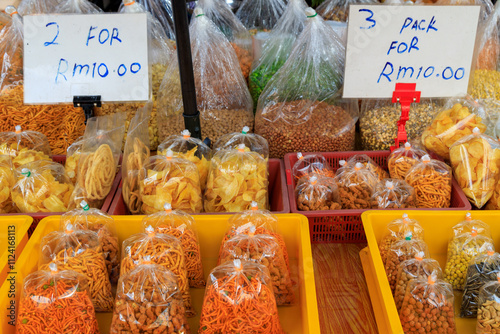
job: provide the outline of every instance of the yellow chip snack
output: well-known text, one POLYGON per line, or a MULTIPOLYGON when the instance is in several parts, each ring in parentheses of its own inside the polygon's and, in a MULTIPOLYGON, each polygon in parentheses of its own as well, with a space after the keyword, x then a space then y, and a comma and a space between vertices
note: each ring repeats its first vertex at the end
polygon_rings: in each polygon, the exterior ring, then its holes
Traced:
POLYGON ((77 180, 77 175, 78 169, 81 153, 81 149, 84 142, 83 138, 81 136, 79 139, 68 147, 67 152, 65 164, 65 170, 68 176, 71 180, 74 185, 77 180))
POLYGON ((237 150, 231 149, 218 151, 212 158, 210 170, 207 181, 204 206, 206 212, 238 212, 250 209, 252 201, 257 202, 259 208, 268 208, 268 174, 267 161, 259 154, 255 152, 251 152, 244 144, 240 144, 237 150))
POLYGON ((6 155, 0 155, 0 214, 11 213, 15 212, 15 208, 12 201, 11 194, 11 189, 15 186, 16 180, 10 157, 6 155))
POLYGON ((12 160, 13 167, 17 168, 20 166, 34 161, 45 160, 51 161, 51 152, 47 137, 40 132, 30 131, 22 131, 20 126, 17 125, 14 132, 4 132, 0 133, 0 155, 9 155, 12 160))
POLYGON ((197 213, 202 212, 203 206, 198 169, 195 164, 185 159, 173 157, 173 152, 169 150, 166 156, 152 156, 145 161, 140 183, 140 193, 142 201, 141 213, 146 214, 151 214, 157 212, 162 211, 165 203, 171 203, 173 209, 178 210, 182 210, 189 213, 197 213))
POLYGON ((463 100, 464 104, 459 103, 455 103, 451 108, 444 110, 436 116, 432 123, 422 134, 422 143, 425 148, 434 152, 443 158, 449 160, 449 149, 455 142, 464 137, 472 134, 472 129, 477 127, 481 133, 485 132, 487 128, 482 118, 476 114, 481 112, 479 107, 477 108, 471 101, 463 100))
POLYGON ((472 135, 461 139, 450 148, 450 158, 455 177, 470 202, 478 208, 482 208, 492 196, 498 179, 500 162, 500 145, 497 141, 490 137, 480 133, 479 128, 474 128, 472 135))

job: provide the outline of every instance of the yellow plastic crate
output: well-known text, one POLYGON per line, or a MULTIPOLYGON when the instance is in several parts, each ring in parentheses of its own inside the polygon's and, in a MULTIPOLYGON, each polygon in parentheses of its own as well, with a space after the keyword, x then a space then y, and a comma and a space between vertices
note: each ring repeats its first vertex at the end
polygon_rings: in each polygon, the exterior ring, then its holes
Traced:
MULTIPOLYGON (((290 264, 293 278, 297 283, 296 295, 297 301, 294 306, 279 307, 279 314, 281 322, 287 334, 316 334, 320 333, 313 265, 307 217, 297 214, 279 214, 279 232, 283 235, 290 257, 290 264)), ((227 227, 228 215, 202 215, 195 216, 200 243, 203 264, 206 276, 215 267, 217 260, 220 244, 227 227)), ((49 233, 58 229, 60 216, 53 216, 42 219, 17 263, 18 270, 15 301, 18 303, 22 289, 22 282, 26 275, 37 270, 38 259, 41 239, 49 233)), ((114 216, 115 222, 120 243, 132 235, 141 232, 141 223, 143 216, 114 216)), ((0 289, 0 334, 15 334, 15 327, 8 324, 8 306, 11 301, 8 297, 8 284, 4 283, 0 289)), ((193 304, 198 316, 188 320, 193 334, 197 332, 199 325, 199 318, 205 289, 191 289, 193 304)), ((112 313, 98 313, 98 318, 101 334, 109 333, 112 313)))
MULTIPOLYGON (((452 236, 452 227, 465 219, 465 214, 469 211, 402 211, 387 210, 383 211, 367 211, 362 214, 362 219, 369 246, 361 251, 360 255, 377 324, 380 333, 403 333, 403 331, 378 248, 378 243, 387 234, 386 226, 393 220, 401 217, 403 213, 407 213, 409 217, 418 221, 424 229, 424 238, 429 248, 431 257, 439 262, 443 270, 445 266, 448 242, 452 236)), ((500 225, 498 221, 500 217, 500 212, 494 211, 472 211, 472 217, 483 221, 490 226, 493 240, 500 247, 500 225)), ((464 334, 475 333, 477 320, 468 318, 459 318, 459 314, 462 298, 462 293, 455 290, 455 317, 458 334, 464 334)))
POLYGON ((0 282, 4 282, 8 275, 8 273, 15 273, 17 268, 15 262, 20 256, 28 241, 28 231, 33 221, 33 217, 22 215, 16 215, 18 216, 0 217, 0 250, 2 254, 0 256, 0 282))

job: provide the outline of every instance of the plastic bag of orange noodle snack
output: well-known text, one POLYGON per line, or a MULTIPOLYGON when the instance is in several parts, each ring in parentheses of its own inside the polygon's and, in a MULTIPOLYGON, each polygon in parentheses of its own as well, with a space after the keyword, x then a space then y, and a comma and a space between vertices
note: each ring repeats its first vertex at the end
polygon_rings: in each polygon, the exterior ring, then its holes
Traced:
POLYGON ((15 131, 0 132, 0 154, 7 155, 11 157, 13 165, 16 168, 22 165, 33 161, 46 160, 51 161, 51 149, 47 137, 40 132, 32 131, 22 131, 21 125, 15 125, 15 131))
POLYGON ((166 138, 158 147, 158 153, 165 156, 168 150, 172 150, 175 156, 186 159, 192 162, 197 166, 200 177, 200 182, 201 190, 204 191, 209 170, 212 153, 211 149, 199 139, 191 137, 191 134, 188 129, 181 131, 181 135, 173 135, 166 138))
POLYGON ((120 275, 123 276, 131 271, 144 260, 145 256, 149 256, 151 263, 163 266, 166 269, 171 271, 177 276, 178 282, 188 317, 195 317, 195 312, 192 306, 187 275, 187 271, 184 253, 181 242, 177 238, 170 235, 155 232, 155 229, 151 226, 147 226, 144 233, 136 234, 125 240, 122 245, 122 258, 120 275))
POLYGON ((120 248, 113 217, 98 209, 89 208, 86 202, 84 201, 80 202, 81 208, 72 210, 66 213, 61 216, 61 229, 64 230, 69 223, 76 229, 89 230, 97 233, 105 258, 107 270, 111 283, 115 284, 118 280, 120 269, 120 248))
POLYGON ((165 203, 164 210, 147 216, 141 221, 144 228, 151 226, 159 233, 173 236, 180 240, 184 253, 186 263, 187 275, 190 287, 199 288, 205 286, 204 276, 198 235, 196 229, 196 224, 194 218, 188 214, 180 210, 172 210, 171 203, 165 203))
POLYGON ((145 256, 144 260, 131 271, 121 277, 118 283, 117 293, 110 332, 111 334, 134 333, 156 333, 189 334, 190 332, 186 317, 186 313, 176 275, 162 266, 151 263, 150 256, 145 256))
POLYGON ((227 134, 222 136, 217 140, 213 146, 216 152, 220 150, 225 149, 237 148, 239 144, 243 144, 250 149, 250 151, 259 153, 267 160, 269 156, 269 146, 267 140, 263 137, 257 134, 253 133, 249 133, 250 129, 248 126, 244 126, 241 132, 236 132, 227 134))
POLYGON ((17 181, 11 191, 12 199, 18 211, 24 213, 45 212, 64 212, 68 210, 72 193, 74 188, 70 180, 66 174, 62 165, 54 162, 44 161, 35 161, 19 167, 15 170, 17 181))
POLYGON ((221 333, 234 334, 238 333, 267 334, 284 334, 279 318, 276 302, 269 272, 265 266, 249 261, 236 259, 225 263, 213 269, 209 275, 200 318, 200 333, 215 334, 221 333))
POLYGON ((22 292, 18 308, 15 334, 22 334, 40 333, 48 334, 71 333, 88 334, 100 334, 94 308, 92 304, 88 288, 88 282, 85 276, 70 270, 60 270, 53 262, 47 270, 37 271, 28 275, 24 280, 22 292), (50 326, 46 325, 50 320, 50 326))
POLYGON ((11 194, 11 190, 15 186, 16 182, 16 178, 15 173, 10 156, 6 155, 0 155, 0 214, 9 213, 15 213, 16 209, 13 203, 11 194))
POLYGON ((405 176, 409 169, 419 161, 426 153, 426 152, 418 148, 414 147, 408 142, 402 147, 398 148, 391 152, 388 158, 388 167, 389 173, 391 178, 404 180, 405 176))
POLYGON ((296 182, 303 176, 308 175, 312 173, 318 174, 329 177, 334 177, 335 175, 331 166, 324 156, 320 154, 309 154, 305 156, 299 151, 297 154, 297 160, 292 168, 292 173, 296 182))
POLYGON ((105 259, 101 244, 97 233, 89 230, 75 230, 71 224, 68 224, 63 231, 54 231, 45 236, 41 241, 41 255, 39 261, 39 270, 48 270, 50 263, 55 263, 60 270, 73 270, 84 275, 87 279, 89 286, 89 292, 96 311, 97 312, 110 312, 113 307, 113 297, 110 283, 106 267, 105 259))

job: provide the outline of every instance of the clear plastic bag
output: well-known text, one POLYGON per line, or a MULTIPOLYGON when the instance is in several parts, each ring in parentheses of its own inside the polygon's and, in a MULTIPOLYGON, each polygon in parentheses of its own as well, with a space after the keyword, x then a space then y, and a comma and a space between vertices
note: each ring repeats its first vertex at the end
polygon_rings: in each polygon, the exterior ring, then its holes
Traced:
POLYGON ((161 24, 162 28, 166 35, 172 42, 173 45, 176 37, 174 29, 173 8, 172 10, 171 0, 162 0, 158 1, 154 0, 136 0, 143 7, 161 24))
POLYGON ((203 204, 199 174, 196 165, 190 161, 182 158, 173 157, 173 152, 169 150, 165 156, 156 155, 149 158, 145 161, 144 166, 140 174, 140 194, 142 202, 141 213, 146 214, 151 214, 157 212, 162 211, 165 203, 171 203, 173 209, 178 210, 182 210, 189 213, 200 213, 203 209, 203 204))
POLYGON ((459 5, 463 6, 470 5, 478 5, 481 7, 480 12, 479 21, 480 25, 484 23, 492 12, 494 8, 493 3, 489 0, 439 0, 434 4, 439 5, 459 5))
POLYGON ((238 9, 236 15, 241 21, 244 26, 249 30, 252 35, 254 35, 259 31, 268 31, 274 28, 279 19, 282 15, 285 9, 286 5, 285 1, 281 0, 244 0, 238 9))
POLYGON ((416 208, 416 198, 414 189, 403 180, 395 179, 384 179, 376 185, 371 200, 371 207, 374 209, 389 209, 412 208, 416 208))
POLYGON ((84 276, 74 271, 66 270, 59 270, 56 264, 51 264, 49 270, 36 271, 28 275, 24 280, 22 292, 17 312, 17 323, 14 330, 17 334, 40 333, 65 333, 98 334, 99 329, 93 305, 90 298, 88 282, 84 276), (50 328, 45 327, 41 323, 47 325, 48 321, 50 328))
POLYGON ((389 174, 372 159, 367 155, 365 154, 356 154, 347 160, 347 165, 354 167, 358 162, 363 164, 363 165, 367 170, 371 172, 376 176, 379 181, 389 178, 389 174))
POLYGON ((328 177, 334 177, 335 174, 331 166, 322 154, 309 154, 304 157, 300 151, 296 154, 298 159, 295 163, 292 168, 292 173, 296 182, 304 176, 309 175, 313 173, 321 175, 328 177))
POLYGON ((479 291, 486 283, 493 281, 497 282, 497 275, 500 274, 500 254, 486 246, 485 248, 481 249, 482 252, 471 260, 468 266, 465 284, 460 313, 460 317, 476 318, 477 316, 479 291))
POLYGON ((196 228, 196 223, 193 217, 186 213, 180 210, 172 210, 171 203, 165 203, 164 210, 145 217, 142 221, 143 228, 147 228, 149 226, 153 227, 157 233, 166 234, 170 235, 180 240, 184 252, 184 256, 186 264, 187 276, 189 282, 189 286, 195 288, 201 288, 205 286, 204 275, 199 240, 196 228))
POLYGON ((305 211, 330 210, 339 210, 343 208, 340 202, 338 187, 335 178, 327 177, 313 173, 304 176, 298 180, 295 190, 295 194, 298 210, 305 211))
POLYGON ((307 20, 305 28, 295 43, 289 58, 269 81, 258 101, 255 131, 269 141, 271 158, 282 158, 286 153, 302 151, 311 152, 350 151, 354 149, 355 126, 358 116, 358 101, 347 101, 341 99, 345 53, 345 48, 335 32, 311 8, 306 9, 307 20))
POLYGON ((426 149, 435 153, 444 159, 449 160, 449 149, 455 142, 462 138, 472 134, 473 129, 477 126, 481 133, 485 133, 490 122, 488 113, 482 104, 469 97, 463 98, 453 98, 448 101, 441 112, 437 115, 429 126, 425 130, 422 134, 422 143, 426 149))
POLYGON ((498 181, 500 162, 500 143, 496 140, 488 136, 481 134, 479 128, 475 127, 471 135, 463 138, 453 144, 450 148, 450 159, 455 178, 469 200, 474 205, 478 208, 482 208, 492 196, 498 181))
POLYGON ((405 333, 416 333, 421 332, 432 333, 432 331, 451 334, 457 334, 454 313, 454 297, 453 290, 450 284, 437 278, 437 273, 434 272, 427 277, 411 280, 408 285, 402 306, 399 313, 401 324, 405 333))
POLYGON ((68 147, 66 157, 65 165, 64 165, 66 173, 71 180, 72 183, 75 184, 77 179, 78 166, 80 158, 81 153, 81 149, 83 145, 83 137, 80 137, 72 144, 68 147))
POLYGON ((195 312, 192 306, 185 259, 181 241, 171 235, 156 233, 152 226, 148 226, 145 233, 136 234, 125 240, 122 245, 122 258, 120 275, 123 276, 133 271, 135 267, 148 257, 152 263, 160 265, 166 269, 171 271, 176 275, 188 317, 195 316, 195 312))
POLYGON ((49 14, 54 13, 55 9, 59 2, 56 0, 23 0, 19 2, 18 10, 21 15, 38 14, 49 14))
POLYGON ((476 333, 478 334, 495 334, 499 333, 498 323, 497 319, 500 306, 500 273, 497 273, 495 280, 487 283, 482 286, 479 291, 478 303, 476 333))
POLYGON ((11 213, 15 213, 16 209, 12 200, 11 191, 14 187, 16 183, 16 178, 14 169, 12 163, 11 158, 7 155, 0 155, 0 214, 11 213))
POLYGON ((389 223, 387 226, 388 233, 382 239, 379 244, 379 250, 382 260, 385 266, 387 255, 391 248, 394 243, 405 238, 405 235, 409 232, 411 233, 413 239, 417 239, 424 240, 424 231, 422 227, 418 221, 409 218, 406 213, 401 217, 403 218, 396 219, 389 223))
POLYGON ((98 236, 100 245, 105 257, 106 266, 109 277, 111 283, 114 284, 118 281, 120 270, 120 249, 119 242, 113 217, 98 209, 89 208, 89 206, 83 200, 81 203, 81 209, 75 209, 65 213, 61 217, 61 230, 65 230, 68 225, 72 225, 74 229, 85 230, 96 232, 98 236))
POLYGON ((55 9, 53 13, 64 14, 98 14, 103 12, 103 10, 89 0, 64 0, 58 4, 55 9))
POLYGON ((361 162, 358 162, 353 166, 347 163, 344 167, 339 169, 336 176, 338 183, 340 201, 343 209, 369 209, 371 206, 371 198, 375 189, 375 187, 378 182, 377 176, 365 167, 361 162))
MULTIPOLYGON (((476 70, 481 69, 479 70, 497 71, 497 65, 500 54, 500 45, 499 41, 500 37, 500 33, 498 23, 498 9, 495 9, 489 14, 485 20, 480 23, 476 37, 476 46, 477 58, 475 66, 476 70)), ((488 6, 492 6, 487 0, 488 6)))
POLYGON ((205 195, 204 207, 206 212, 237 212, 250 209, 253 201, 257 202, 259 207, 265 209, 269 208, 268 191, 268 165, 266 160, 259 154, 255 152, 250 152, 248 148, 243 144, 239 144, 237 149, 222 150, 218 152, 212 157, 205 195))
POLYGON ((408 231, 405 234, 404 239, 394 242, 387 254, 385 265, 385 270, 393 296, 394 294, 397 282, 397 277, 400 264, 407 260, 413 259, 418 254, 423 253, 423 258, 429 258, 429 252, 427 244, 423 240, 419 239, 413 238, 412 233, 408 231))
POLYGON ((304 28, 306 19, 305 10, 308 6, 304 0, 290 0, 281 17, 272 31, 271 31, 262 48, 260 56, 253 64, 249 80, 249 87, 254 103, 254 108, 256 108, 259 97, 266 86, 271 77, 278 71, 288 58, 292 50, 294 43, 304 28))
POLYGON ((111 334, 130 333, 161 333, 186 334, 190 332, 186 317, 186 312, 176 275, 159 264, 152 264, 147 255, 140 264, 131 271, 121 277, 118 283, 117 293, 110 332, 111 334))
POLYGON ((265 266, 249 261, 242 261, 238 259, 223 264, 213 269, 210 273, 201 312, 200 329, 209 333, 221 333, 284 334, 280 322, 269 271, 265 266))
MULTIPOLYGON (((197 107, 200 113, 201 130, 203 138, 208 137, 213 143, 222 135, 238 131, 245 125, 252 129, 254 124, 252 100, 233 48, 227 39, 217 26, 206 16, 200 8, 195 8, 196 19, 190 24, 191 47, 193 59, 193 68, 197 99, 197 107)), ((158 123, 160 140, 164 140, 167 136, 180 133, 185 127, 183 112, 183 103, 180 82, 178 61, 175 57, 169 64, 162 82, 158 98, 158 123)))
POLYGON ((480 220, 473 219, 471 213, 467 212, 464 220, 453 227, 454 237, 466 233, 471 233, 474 231, 477 233, 491 238, 491 233, 489 225, 480 220))
POLYGON ((217 140, 213 146, 215 152, 219 151, 223 149, 233 149, 237 148, 239 144, 243 144, 250 149, 250 151, 259 153, 267 160, 269 156, 269 146, 267 140, 263 137, 257 134, 253 133, 249 133, 250 127, 244 126, 241 132, 236 132, 227 134, 222 136, 217 140))
POLYGON ((200 177, 200 184, 202 192, 205 190, 207 178, 210 166, 210 161, 212 154, 212 150, 207 145, 197 138, 191 137, 191 133, 186 129, 181 132, 181 135, 172 135, 165 139, 158 147, 158 154, 162 155, 166 155, 167 151, 169 150, 173 151, 175 157, 186 159, 194 163, 198 170, 200 177))
POLYGON ((472 259, 486 250, 494 250, 493 240, 488 236, 480 234, 473 228, 470 233, 466 232, 453 237, 448 244, 447 260, 444 272, 445 278, 452 285, 454 289, 463 290, 465 286, 467 273, 467 267, 472 259))
POLYGON ((406 174, 405 180, 409 185, 413 187, 415 191, 417 208, 450 208, 451 198, 452 172, 450 167, 446 164, 438 160, 431 159, 428 155, 422 157, 419 163, 415 164, 406 174))
POLYGON ((317 10, 318 14, 322 16, 326 20, 338 21, 343 22, 347 22, 348 17, 349 13, 349 5, 371 5, 379 3, 373 0, 326 0, 318 6, 317 10))
POLYGON ((112 290, 106 266, 104 253, 97 233, 89 230, 75 230, 71 224, 68 224, 63 231, 54 231, 45 236, 41 241, 41 254, 39 264, 39 270, 48 270, 51 263, 55 263, 60 270, 73 270, 85 276, 89 284, 89 293, 95 308, 96 312, 110 312, 113 307, 113 299, 112 290))
POLYGON ((418 148, 411 145, 408 141, 403 147, 398 148, 391 152, 388 158, 388 167, 389 173, 391 178, 404 180, 407 173, 415 164, 419 162, 422 157, 428 153, 418 148))
POLYGON ((14 132, 4 132, 0 133, 0 154, 7 155, 11 157, 14 168, 17 168, 30 162, 41 160, 46 160, 51 161, 51 149, 47 137, 40 132, 32 131, 22 131, 21 126, 17 125, 14 132))
POLYGON ((15 172, 17 181, 11 192, 13 202, 18 210, 23 213, 46 212, 63 212, 68 211, 70 201, 74 188, 62 165, 54 162, 42 161, 35 161, 19 167, 15 172))
MULTIPOLYGON (((199 0, 196 5, 202 9, 204 14, 217 26, 230 42, 236 53, 242 73, 246 81, 248 78, 253 59, 252 40, 251 35, 232 11, 231 7, 223 0, 199 0)), ((192 16, 192 20, 196 19, 196 16, 192 16)))
POLYGON ((273 236, 262 234, 255 234, 256 229, 253 225, 248 234, 239 234, 225 242, 219 255, 219 264, 233 261, 237 259, 250 261, 264 265, 269 271, 276 301, 278 306, 291 305, 296 301, 292 287, 292 283, 282 250, 277 241, 273 236))
POLYGON ((122 141, 125 129, 125 119, 126 115, 123 113, 117 113, 113 115, 96 117, 90 118, 87 122, 78 168, 77 179, 71 207, 75 208, 79 206, 81 201, 84 200, 93 208, 101 208, 111 189, 117 173, 117 169, 122 149, 122 141))

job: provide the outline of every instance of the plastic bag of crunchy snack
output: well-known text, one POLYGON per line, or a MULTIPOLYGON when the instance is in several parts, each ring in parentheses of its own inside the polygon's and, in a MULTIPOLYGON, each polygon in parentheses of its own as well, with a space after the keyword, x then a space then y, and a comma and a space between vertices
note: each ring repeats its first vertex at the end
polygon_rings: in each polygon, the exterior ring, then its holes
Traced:
POLYGON ((98 209, 91 208, 82 200, 80 209, 75 209, 65 213, 61 217, 61 229, 65 230, 67 225, 71 224, 74 229, 85 230, 89 230, 97 233, 102 250, 104 254, 108 274, 111 283, 114 284, 118 281, 120 270, 120 248, 114 220, 113 217, 98 209))
POLYGON ((297 154, 297 160, 292 168, 292 173, 296 182, 301 178, 305 176, 309 175, 313 173, 321 175, 328 177, 334 177, 335 175, 331 166, 322 154, 309 154, 305 156, 299 151, 297 154))
POLYGON ((356 154, 347 160, 347 164, 354 167, 358 162, 363 164, 364 167, 375 175, 378 179, 378 180, 382 180, 388 178, 389 178, 389 174, 372 159, 367 155, 365 154, 356 154))
POLYGON ((322 16, 326 20, 338 21, 342 22, 346 22, 349 14, 349 5, 372 5, 378 3, 377 1, 373 0, 325 0, 317 9, 318 14, 322 16))
POLYGON ((72 194, 74 188, 62 165, 54 162, 44 161, 35 161, 15 169, 17 181, 11 192, 13 202, 18 210, 23 213, 46 212, 63 212, 68 211, 72 194))
POLYGON ((336 176, 338 183, 340 201, 343 209, 367 209, 371 208, 371 198, 375 189, 376 184, 379 182, 377 176, 365 167, 361 162, 357 162, 354 166, 346 163, 345 167, 339 169, 336 176))
POLYGON ((16 183, 16 178, 15 173, 10 156, 6 155, 0 155, 0 214, 9 213, 15 213, 16 209, 12 200, 11 191, 14 187, 16 183))
POLYGON ((470 233, 474 230, 477 234, 488 236, 486 237, 491 237, 491 233, 489 225, 478 219, 473 219, 471 213, 467 212, 465 216, 465 219, 453 227, 453 232, 455 236, 460 235, 464 233, 470 233))
POLYGON ((228 134, 222 136, 217 140, 213 146, 215 152, 224 149, 228 149, 237 148, 239 144, 243 144, 250 149, 250 151, 259 153, 267 160, 269 156, 269 146, 267 140, 263 137, 257 134, 253 133, 249 133, 250 127, 244 126, 241 132, 237 132, 228 134))
POLYGON ((268 140, 270 147, 270 158, 282 158, 286 153, 302 151, 309 152, 349 151, 354 149, 355 124, 358 117, 358 101, 345 101, 341 99, 345 53, 345 48, 333 29, 312 9, 308 8, 305 12, 308 18, 304 29, 295 43, 289 58, 270 80, 259 98, 256 116, 256 132, 268 140))
POLYGON ((66 173, 71 180, 74 185, 76 183, 76 179, 78 168, 78 164, 80 159, 82 144, 83 146, 83 137, 80 137, 72 144, 68 147, 66 157, 65 165, 64 165, 66 173))
POLYGON ((295 194, 298 210, 306 211, 329 210, 338 210, 342 209, 337 183, 335 179, 330 177, 326 177, 315 173, 311 173, 302 177, 297 181, 297 185, 295 189, 295 194))
POLYGON ((376 185, 371 200, 372 201, 371 206, 374 209, 388 209, 411 208, 416 208, 416 201, 414 189, 403 180, 395 179, 384 179, 376 185))
POLYGON ((268 31, 273 29, 285 10, 286 4, 283 0, 244 0, 238 9, 236 15, 241 21, 244 26, 254 35, 259 31, 268 31))
POLYGON ((496 318, 498 317, 498 311, 500 308, 500 304, 499 300, 500 296, 500 273, 497 273, 496 280, 487 283, 482 286, 479 291, 477 317, 476 333, 481 334, 494 333, 498 331, 498 323, 496 318))
POLYGON ((47 137, 42 133, 34 131, 22 131, 21 126, 19 125, 15 127, 15 132, 0 132, 0 154, 7 155, 11 157, 14 168, 16 168, 27 163, 40 160, 46 160, 51 161, 51 149, 47 137))
POLYGON ((388 158, 388 167, 389 173, 391 178, 404 180, 407 173, 415 164, 419 162, 422 157, 428 153, 418 148, 414 147, 408 142, 402 147, 398 148, 391 152, 388 158))
POLYGON ((201 258, 200 246, 194 218, 188 214, 180 210, 172 210, 171 203, 165 203, 164 210, 147 216, 141 221, 144 228, 151 226, 155 229, 157 233, 167 234, 175 237, 180 240, 184 253, 188 278, 190 287, 200 288, 205 286, 203 267, 201 258))
POLYGON ((200 177, 200 182, 201 190, 204 191, 209 170, 212 151, 207 145, 197 138, 191 137, 191 133, 186 129, 181 132, 181 135, 172 135, 165 139, 158 147, 158 154, 162 155, 166 155, 167 151, 169 150, 173 151, 175 157, 178 157, 186 159, 194 163, 198 170, 200 177))

